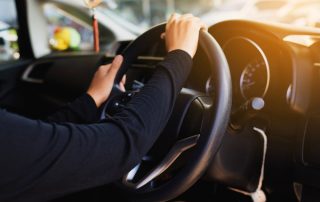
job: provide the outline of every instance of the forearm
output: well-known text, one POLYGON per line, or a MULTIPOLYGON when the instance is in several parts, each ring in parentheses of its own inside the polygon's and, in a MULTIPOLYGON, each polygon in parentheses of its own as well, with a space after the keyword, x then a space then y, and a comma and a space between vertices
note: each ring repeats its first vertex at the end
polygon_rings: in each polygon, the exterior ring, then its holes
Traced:
POLYGON ((192 65, 192 59, 186 52, 179 50, 169 53, 165 60, 158 65, 156 72, 142 90, 128 105, 121 113, 115 115, 111 121, 115 120, 118 121, 123 121, 124 127, 129 126, 131 131, 135 131, 137 148, 138 148, 140 153, 144 154, 149 150, 164 128, 169 118, 177 96, 188 76, 192 65))
POLYGON ((72 192, 109 183, 119 178, 137 164, 150 148, 165 125, 170 115, 175 99, 191 68, 191 58, 183 53, 171 53, 161 65, 144 89, 136 96, 132 100, 124 110, 105 123, 101 123, 86 125, 68 123, 64 124, 48 123, 29 119, 8 113, 0 109, 0 166, 0 193, 0 201, 9 199, 14 200, 44 201, 72 192))
POLYGON ((95 123, 99 121, 99 118, 98 109, 94 101, 91 96, 87 94, 83 94, 83 95, 79 97, 75 100, 48 117, 45 119, 49 122, 54 122, 59 123, 68 122, 82 124, 86 124, 95 123))

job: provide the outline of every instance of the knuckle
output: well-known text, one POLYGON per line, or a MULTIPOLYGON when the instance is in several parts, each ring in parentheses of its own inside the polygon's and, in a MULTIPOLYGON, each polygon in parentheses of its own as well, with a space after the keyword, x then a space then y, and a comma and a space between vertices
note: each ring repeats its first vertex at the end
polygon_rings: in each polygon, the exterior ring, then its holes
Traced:
POLYGON ((192 21, 197 21, 201 19, 199 18, 194 16, 190 19, 192 19, 192 21))
POLYGON ((99 72, 103 71, 106 67, 106 65, 102 65, 98 67, 100 68, 97 69, 97 72, 99 72))
POLYGON ((188 26, 192 26, 196 24, 194 20, 192 19, 187 19, 186 22, 188 26))
POLYGON ((178 22, 180 20, 176 18, 175 17, 172 21, 172 24, 174 24, 178 22))

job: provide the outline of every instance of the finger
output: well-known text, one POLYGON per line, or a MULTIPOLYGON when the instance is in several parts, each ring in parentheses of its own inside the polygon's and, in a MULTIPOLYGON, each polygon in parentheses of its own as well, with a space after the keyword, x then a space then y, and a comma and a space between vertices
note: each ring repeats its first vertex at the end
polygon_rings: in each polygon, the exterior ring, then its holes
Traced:
POLYGON ((177 13, 173 13, 170 17, 167 23, 167 25, 169 25, 173 23, 174 21, 178 20, 181 16, 181 15, 177 13))
POLYGON ((208 31, 208 27, 207 24, 203 23, 205 22, 200 21, 200 30, 207 32, 208 31))
POLYGON ((111 67, 108 73, 108 76, 115 77, 115 76, 120 68, 123 61, 123 56, 119 55, 117 55, 114 59, 111 65, 111 67))
POLYGON ((111 64, 106 64, 108 65, 102 65, 97 69, 97 73, 106 74, 109 70, 111 66, 111 64))
POLYGON ((193 17, 192 21, 193 19, 198 25, 201 30, 206 31, 208 30, 208 26, 205 24, 207 23, 205 23, 198 17, 193 17))
POLYGON ((125 86, 121 83, 120 82, 119 87, 120 91, 122 92, 126 92, 125 86))
POLYGON ((182 15, 175 13, 171 14, 171 15, 166 25, 166 32, 169 28, 170 27, 174 24, 174 22, 178 20, 178 18, 182 15))
POLYGON ((165 32, 163 32, 160 36, 161 39, 165 39, 165 32))
POLYGON ((185 14, 180 17, 181 21, 183 19, 193 18, 194 17, 193 14, 185 14))
POLYGON ((166 31, 168 28, 171 24, 176 18, 176 13, 175 13, 171 14, 171 15, 168 20, 166 24, 166 31))
POLYGON ((192 17, 192 20, 190 17, 185 20, 188 20, 190 19, 197 23, 198 27, 199 25, 199 30, 206 31, 208 31, 208 27, 200 18, 196 17, 192 17))
POLYGON ((181 18, 180 22, 191 22, 196 24, 197 26, 199 24, 201 20, 199 19, 201 18, 195 17, 192 15, 187 15, 189 16, 185 16, 184 18, 181 18))
POLYGON ((176 19, 180 17, 181 15, 177 13, 175 13, 171 14, 171 16, 169 18, 168 22, 171 22, 176 19))
POLYGON ((126 83, 126 75, 124 75, 121 80, 120 83, 122 83, 124 86, 126 83))
POLYGON ((126 76, 125 74, 122 78, 122 79, 119 84, 119 87, 122 92, 125 92, 126 91, 125 86, 126 80, 126 76))

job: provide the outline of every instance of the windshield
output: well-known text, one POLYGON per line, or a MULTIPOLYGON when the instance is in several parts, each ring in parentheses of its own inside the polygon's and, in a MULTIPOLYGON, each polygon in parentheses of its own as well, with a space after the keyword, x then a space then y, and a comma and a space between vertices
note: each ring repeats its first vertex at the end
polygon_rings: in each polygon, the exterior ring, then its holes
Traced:
POLYGON ((164 22, 171 14, 175 12, 180 13, 192 13, 197 16, 201 15, 208 12, 215 7, 214 1, 210 0, 116 0, 112 1, 108 0, 105 0, 108 6, 104 6, 102 10, 104 13, 109 7, 116 14, 122 18, 134 24, 143 28, 149 28, 154 25, 164 22))
POLYGON ((98 9, 103 13, 111 12, 127 22, 131 23, 132 26, 136 26, 144 31, 149 28, 157 24, 165 21, 172 12, 183 13, 191 13, 201 18, 209 25, 224 20, 239 18, 244 19, 250 19, 285 23, 302 26, 319 26, 320 18, 320 0, 104 0, 104 2, 98 9))
MULTIPOLYGON (((294 26, 311 27, 320 27, 320 0, 102 0, 102 2, 95 10, 96 17, 100 24, 99 28, 100 38, 100 47, 102 51, 112 50, 116 49, 119 41, 129 41, 134 39, 148 29, 153 26, 166 21, 172 13, 190 13, 199 17, 209 26, 222 21, 233 19, 245 19, 272 22, 276 22, 290 24, 294 26)), ((88 8, 84 8, 85 4, 82 0, 46 0, 43 6, 44 12, 48 25, 48 29, 49 47, 54 51, 88 51, 93 50, 92 23, 91 13, 88 8), (61 43, 69 40, 69 36, 73 39, 72 43, 61 43)))

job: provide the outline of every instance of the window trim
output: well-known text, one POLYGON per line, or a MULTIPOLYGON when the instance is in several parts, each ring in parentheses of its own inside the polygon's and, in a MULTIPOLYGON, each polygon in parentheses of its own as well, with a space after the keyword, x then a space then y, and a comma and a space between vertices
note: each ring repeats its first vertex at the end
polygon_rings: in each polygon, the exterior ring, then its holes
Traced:
POLYGON ((20 59, 34 59, 34 56, 30 39, 30 34, 28 26, 27 13, 27 0, 15 0, 16 9, 17 13, 18 29, 17 28, 18 39, 19 51, 20 55, 20 59))

